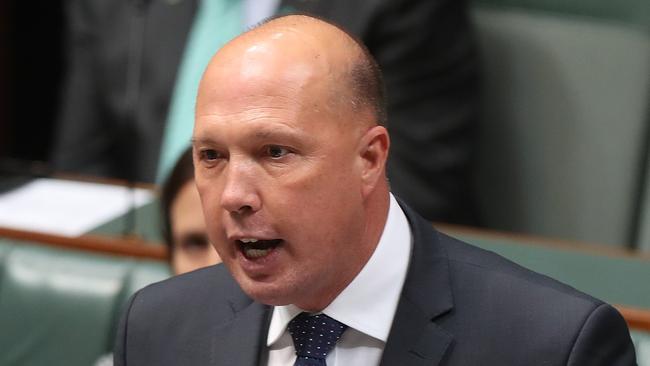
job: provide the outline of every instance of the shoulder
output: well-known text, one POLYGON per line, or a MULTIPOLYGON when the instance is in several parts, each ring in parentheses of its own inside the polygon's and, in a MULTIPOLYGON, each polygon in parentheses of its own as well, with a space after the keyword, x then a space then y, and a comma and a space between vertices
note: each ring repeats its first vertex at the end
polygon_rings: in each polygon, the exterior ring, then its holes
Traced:
POLYGON ((136 323, 140 323, 150 328, 156 324, 167 323, 199 323, 205 320, 203 316, 207 313, 214 317, 213 321, 219 322, 228 320, 232 315, 233 302, 252 302, 238 287, 224 265, 219 264, 181 275, 172 277, 163 281, 152 284, 138 291, 132 298, 125 312, 130 326, 136 323))
MULTIPOLYGON (((553 302, 557 298, 567 298, 589 307, 599 306, 603 302, 549 277, 523 267, 493 252, 479 248, 444 234, 434 229, 431 223, 423 218, 407 205, 399 202, 408 219, 413 239, 412 267, 423 273, 429 272, 434 263, 447 267, 444 274, 450 276, 449 284, 453 290, 460 292, 470 292, 474 296, 483 295, 487 298, 492 298, 504 293, 513 292, 523 297, 508 297, 501 300, 522 303, 536 300, 529 297, 537 293, 548 295, 552 293, 556 295, 549 299, 545 303, 553 302), (475 292, 481 290, 487 293, 475 292)), ((455 297, 460 295, 454 292, 455 297)))
POLYGON ((218 303, 240 291, 234 280, 223 264, 218 264, 180 275, 174 276, 164 280, 147 286, 141 289, 134 297, 134 302, 142 303, 145 302, 155 305, 166 306, 174 306, 178 303, 182 303, 186 307, 188 298, 182 299, 184 297, 190 297, 192 301, 201 300, 213 303, 218 303))
POLYGON ((223 265, 216 265, 178 276, 147 286, 133 295, 124 312, 116 334, 115 351, 116 365, 157 365, 208 364, 218 330, 234 318, 236 309, 253 302, 243 294, 223 265))
POLYGON ((425 299, 420 302, 438 302, 446 298, 449 310, 434 319, 437 325, 454 335, 454 349, 451 353, 452 364, 476 364, 485 361, 484 364, 525 364, 525 360, 534 359, 546 364, 628 365, 630 360, 634 361, 634 353, 628 330, 623 318, 614 308, 602 301, 558 281, 520 266, 492 252, 481 249, 435 231, 430 223, 402 204, 409 220, 413 235, 413 252, 410 267, 411 282, 407 284, 410 298, 425 299), (603 354, 593 353, 596 349, 604 350, 603 354))
POLYGON ((545 275, 527 269, 493 252, 476 247, 441 233, 435 232, 438 242, 444 249, 447 255, 450 274, 453 279, 452 286, 455 291, 454 296, 460 299, 470 296, 479 297, 487 302, 494 301, 505 311, 510 307, 526 307, 528 313, 534 310, 547 313, 545 319, 559 307, 563 309, 563 316, 569 315, 573 312, 581 312, 584 316, 603 304, 603 302, 570 286, 545 275))
POLYGON ((473 246, 440 233, 434 232, 438 244, 446 252, 452 296, 454 305, 453 314, 442 318, 439 324, 458 335, 458 350, 469 356, 473 351, 464 349, 467 345, 474 344, 479 353, 501 348, 503 357, 512 357, 509 361, 515 362, 518 358, 540 354, 530 359, 547 360, 549 364, 590 365, 628 365, 634 363, 634 352, 627 327, 623 318, 611 305, 547 276, 531 271, 496 254, 473 246), (496 337, 492 341, 484 342, 491 337, 496 337), (508 351, 511 346, 518 349, 508 351))

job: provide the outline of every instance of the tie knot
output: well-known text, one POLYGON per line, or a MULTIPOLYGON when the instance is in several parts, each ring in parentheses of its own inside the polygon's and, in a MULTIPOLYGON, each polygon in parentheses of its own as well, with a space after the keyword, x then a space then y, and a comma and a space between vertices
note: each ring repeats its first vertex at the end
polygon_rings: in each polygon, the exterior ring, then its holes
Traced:
POLYGON ((332 349, 347 327, 347 326, 324 314, 312 315, 303 312, 290 321, 288 328, 289 332, 293 338, 294 346, 298 358, 318 359, 323 360, 332 349))

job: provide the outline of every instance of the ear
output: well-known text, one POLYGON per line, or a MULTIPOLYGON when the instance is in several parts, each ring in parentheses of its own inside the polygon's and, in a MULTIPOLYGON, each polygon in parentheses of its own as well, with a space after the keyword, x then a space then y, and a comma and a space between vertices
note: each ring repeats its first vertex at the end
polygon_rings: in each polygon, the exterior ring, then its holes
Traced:
POLYGON ((385 181, 385 168, 389 150, 390 142, 388 132, 384 126, 373 126, 360 138, 359 153, 362 162, 361 173, 362 193, 363 197, 367 197, 372 192, 379 182, 385 181))

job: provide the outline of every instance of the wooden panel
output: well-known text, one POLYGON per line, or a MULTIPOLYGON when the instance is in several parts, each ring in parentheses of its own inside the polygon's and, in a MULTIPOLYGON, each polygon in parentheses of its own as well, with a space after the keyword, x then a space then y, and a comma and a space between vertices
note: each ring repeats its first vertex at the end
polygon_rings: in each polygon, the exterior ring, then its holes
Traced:
POLYGON ((166 261, 168 257, 167 248, 163 245, 156 243, 148 243, 140 239, 134 238, 110 238, 91 235, 86 235, 79 237, 70 237, 19 230, 8 228, 0 227, 0 237, 14 239, 22 241, 35 242, 57 247, 90 251, 98 253, 118 255, 166 261))
POLYGON ((631 258, 641 260, 647 260, 650 266, 650 252, 643 252, 623 247, 615 247, 606 245, 589 243, 585 242, 558 239, 554 239, 538 236, 513 233, 495 230, 471 227, 442 223, 434 223, 433 226, 440 231, 453 235, 457 235, 462 237, 469 236, 473 236, 482 237, 491 240, 512 242, 523 245, 529 245, 542 246, 562 250, 620 258, 631 258))
POLYGON ((625 319, 631 329, 636 330, 641 330, 646 332, 650 332, 650 310, 646 309, 631 308, 621 305, 614 305, 621 313, 625 319))

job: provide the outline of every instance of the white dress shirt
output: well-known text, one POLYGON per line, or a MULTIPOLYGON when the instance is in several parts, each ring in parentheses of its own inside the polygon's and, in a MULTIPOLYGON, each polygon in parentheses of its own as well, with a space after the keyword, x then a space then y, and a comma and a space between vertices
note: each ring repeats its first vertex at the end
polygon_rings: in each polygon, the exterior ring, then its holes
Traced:
MULTIPOLYGON (((412 246, 412 235, 405 215, 391 193, 387 222, 378 245, 369 260, 356 277, 322 312, 327 315, 345 324, 349 327, 326 358, 327 366, 362 365, 366 366, 379 365, 397 306, 406 275, 412 246)), ((267 339, 268 357, 268 366, 292 366, 296 358, 292 339, 287 330, 287 326, 292 318, 303 311, 294 305, 274 307, 267 339)))

